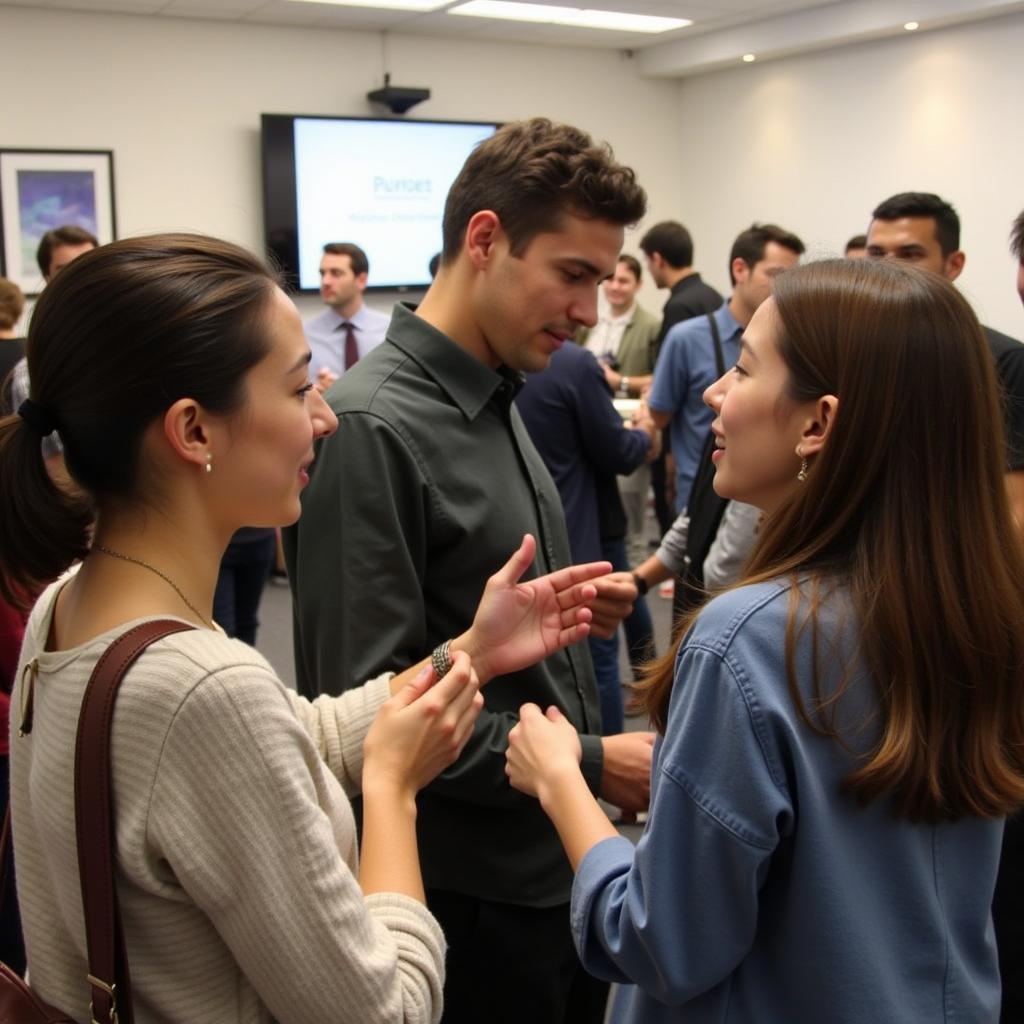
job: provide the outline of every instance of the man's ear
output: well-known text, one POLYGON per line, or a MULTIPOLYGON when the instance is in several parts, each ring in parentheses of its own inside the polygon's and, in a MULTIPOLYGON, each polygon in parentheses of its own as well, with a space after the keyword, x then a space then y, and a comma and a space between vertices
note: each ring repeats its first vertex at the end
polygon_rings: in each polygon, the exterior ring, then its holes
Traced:
POLYGON ((165 412, 162 423, 164 436, 172 451, 180 458, 201 468, 205 467, 211 453, 211 433, 207 414, 195 400, 188 398, 182 398, 173 403, 165 412))
POLYGON ((367 287, 368 276, 368 272, 363 272, 356 276, 356 279, 357 286, 361 292, 367 287))
POLYGON ((799 456, 806 457, 816 455, 823 449, 834 425, 839 405, 838 397, 826 394, 813 402, 810 414, 805 421, 798 445, 799 456))
POLYGON ((749 275, 751 269, 742 257, 737 257, 732 260, 731 265, 732 278, 736 284, 742 283, 746 281, 749 275))
POLYGON ((945 257, 945 275, 949 281, 954 281, 961 273, 965 265, 966 255, 963 251, 957 250, 945 257))
POLYGON ((490 209, 476 212, 470 219, 466 232, 465 249, 475 269, 484 269, 493 258, 496 244, 504 235, 499 216, 490 209))

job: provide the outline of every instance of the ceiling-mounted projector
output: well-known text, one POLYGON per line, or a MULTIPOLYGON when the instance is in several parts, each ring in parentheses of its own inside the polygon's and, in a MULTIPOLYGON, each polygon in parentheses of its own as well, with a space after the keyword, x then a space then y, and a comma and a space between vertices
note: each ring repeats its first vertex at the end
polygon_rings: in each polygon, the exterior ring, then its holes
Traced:
POLYGON ((403 114, 417 104, 430 98, 431 93, 429 88, 390 85, 390 74, 385 74, 384 84, 382 88, 371 91, 366 94, 368 101, 386 106, 393 114, 403 114))

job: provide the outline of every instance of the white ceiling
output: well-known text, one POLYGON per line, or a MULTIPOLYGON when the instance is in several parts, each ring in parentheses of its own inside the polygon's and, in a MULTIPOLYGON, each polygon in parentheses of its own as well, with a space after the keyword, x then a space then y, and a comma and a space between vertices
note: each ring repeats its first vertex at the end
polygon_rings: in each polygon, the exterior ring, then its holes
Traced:
POLYGON ((451 0, 438 11, 422 13, 280 0, 0 0, 0 6, 165 17, 203 18, 222 21, 343 30, 388 32, 565 46, 600 47, 638 51, 641 73, 672 77, 701 73, 739 61, 744 53, 755 52, 760 60, 902 33, 905 21, 918 20, 922 30, 1024 10, 1024 3, 995 0, 693 0, 530 0, 544 5, 575 6, 690 19, 693 25, 658 35, 453 16, 444 12, 461 0, 451 0))

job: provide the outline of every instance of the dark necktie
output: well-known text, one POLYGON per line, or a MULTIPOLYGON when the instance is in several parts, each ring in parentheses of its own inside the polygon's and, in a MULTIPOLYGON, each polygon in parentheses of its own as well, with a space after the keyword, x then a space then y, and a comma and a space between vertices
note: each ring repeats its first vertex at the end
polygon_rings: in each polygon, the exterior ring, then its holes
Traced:
POLYGON ((355 329, 352 323, 346 321, 341 325, 345 330, 346 334, 345 347, 345 369, 348 370, 359 360, 359 353, 355 333, 355 329))

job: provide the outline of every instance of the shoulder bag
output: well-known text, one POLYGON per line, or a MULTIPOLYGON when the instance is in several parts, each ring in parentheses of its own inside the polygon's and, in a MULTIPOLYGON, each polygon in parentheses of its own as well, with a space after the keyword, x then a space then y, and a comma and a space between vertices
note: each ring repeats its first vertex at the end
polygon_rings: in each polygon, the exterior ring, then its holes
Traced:
MULTIPOLYGON (((117 690, 128 668, 150 644, 168 635, 195 627, 176 620, 155 620, 132 628, 112 643, 98 661, 87 686, 80 713, 75 754, 75 801, 77 845, 87 941, 89 969, 86 979, 91 989, 91 1016, 94 1024, 133 1024, 130 978, 114 878, 114 843, 110 746, 110 731, 117 690)), ((0 1024, 76 1024, 73 1017, 45 1003, 16 972, 0 962, 0 1024)), ((9 805, 0 844, 0 861, 5 872, 12 849, 9 805)))

